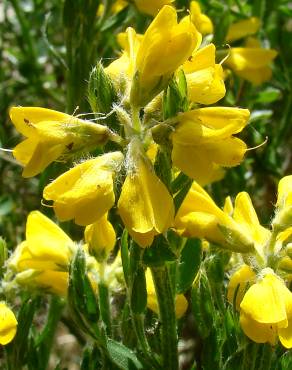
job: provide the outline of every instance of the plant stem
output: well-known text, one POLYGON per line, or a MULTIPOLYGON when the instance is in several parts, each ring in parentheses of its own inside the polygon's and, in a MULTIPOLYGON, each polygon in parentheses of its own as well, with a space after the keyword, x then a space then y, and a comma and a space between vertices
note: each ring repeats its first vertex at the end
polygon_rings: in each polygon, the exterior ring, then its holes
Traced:
POLYGON ((111 336, 112 334, 111 319, 110 311, 109 292, 107 285, 102 282, 98 285, 99 298, 100 306, 100 312, 102 320, 105 325, 107 335, 111 336))
POLYGON ((178 342, 176 320, 174 295, 173 291, 167 266, 152 267, 151 270, 155 287, 159 309, 159 313, 161 324, 162 355, 163 357, 163 368, 169 370, 178 370, 178 350, 177 346, 178 342))

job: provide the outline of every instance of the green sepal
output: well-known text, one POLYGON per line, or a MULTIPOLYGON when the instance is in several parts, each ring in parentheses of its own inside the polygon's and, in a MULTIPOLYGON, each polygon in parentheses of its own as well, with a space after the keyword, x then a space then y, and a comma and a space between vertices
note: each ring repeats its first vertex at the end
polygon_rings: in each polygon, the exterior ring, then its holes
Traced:
POLYGON ((98 62, 91 72, 89 77, 88 90, 88 98, 91 108, 94 113, 103 113, 108 114, 112 109, 113 103, 118 101, 117 94, 115 89, 113 83, 110 78, 105 72, 101 62, 98 62))

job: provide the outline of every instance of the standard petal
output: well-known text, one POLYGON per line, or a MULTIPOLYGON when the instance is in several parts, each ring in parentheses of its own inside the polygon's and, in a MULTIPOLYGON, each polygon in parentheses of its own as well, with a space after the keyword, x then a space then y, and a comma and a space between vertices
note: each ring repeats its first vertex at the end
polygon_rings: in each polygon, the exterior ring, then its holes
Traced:
POLYGON ((67 114, 52 110, 44 108, 36 107, 12 107, 9 112, 11 120, 15 126, 18 131, 27 137, 31 136, 35 134, 35 130, 34 125, 36 125, 40 122, 45 121, 53 121, 64 122, 71 118, 71 116, 67 114))

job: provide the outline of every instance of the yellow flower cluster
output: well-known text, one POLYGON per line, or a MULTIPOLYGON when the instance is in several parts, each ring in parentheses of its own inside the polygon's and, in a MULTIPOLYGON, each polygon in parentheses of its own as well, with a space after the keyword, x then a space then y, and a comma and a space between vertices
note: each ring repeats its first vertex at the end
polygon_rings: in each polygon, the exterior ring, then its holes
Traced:
POLYGON ((248 194, 244 192, 238 194, 235 200, 234 208, 229 196, 222 211, 211 198, 197 183, 193 183, 192 187, 181 206, 175 218, 175 227, 179 233, 185 236, 200 237, 223 248, 242 254, 244 262, 231 276, 228 288, 228 300, 235 303, 240 312, 240 324, 246 335, 256 342, 261 343, 269 342, 274 345, 278 336, 283 345, 287 348, 292 348, 292 294, 285 285, 285 280, 290 280, 292 271, 291 246, 292 242, 292 176, 287 176, 279 181, 277 206, 275 216, 271 224, 271 230, 261 226, 248 194))
MULTIPOLYGON (((119 41, 124 50, 120 58, 110 64, 105 70, 112 80, 121 98, 121 106, 115 109, 125 134, 122 138, 105 126, 62 113, 42 108, 31 108, 13 107, 10 112, 11 119, 15 127, 27 138, 14 149, 14 155, 24 167, 23 175, 27 177, 34 176, 44 170, 51 162, 86 153, 113 140, 122 146, 121 151, 106 153, 78 164, 46 186, 43 193, 44 200, 52 201, 55 212, 60 221, 74 220, 77 224, 86 226, 97 222, 96 230, 107 227, 106 215, 116 202, 115 183, 121 180, 120 171, 126 169, 126 175, 117 204, 120 217, 134 240, 142 247, 150 246, 155 236, 164 232, 174 224, 174 208, 172 196, 166 186, 155 173, 153 166, 146 153, 149 146, 153 144, 152 132, 159 129, 160 121, 154 125, 139 118, 139 110, 158 97, 161 91, 180 70, 184 71, 188 87, 188 96, 190 104, 208 104, 215 103, 225 95, 222 66, 215 62, 215 46, 211 44, 201 48, 202 37, 195 25, 197 20, 197 27, 206 29, 209 20, 200 13, 197 2, 192 2, 191 15, 178 22, 175 7, 164 5, 146 31, 144 35, 137 35, 134 29, 130 28, 123 34, 119 34, 119 41)), ((169 122, 169 141, 172 148, 172 161, 174 166, 202 184, 220 179, 223 175, 222 167, 231 167, 240 163, 246 151, 246 143, 233 136, 242 130, 247 123, 250 114, 247 110, 236 108, 214 107, 210 108, 199 108, 180 113, 169 122)), ((86 233, 94 240, 97 231, 89 228, 86 233)), ((108 233, 114 238, 112 230, 108 229, 108 233)))

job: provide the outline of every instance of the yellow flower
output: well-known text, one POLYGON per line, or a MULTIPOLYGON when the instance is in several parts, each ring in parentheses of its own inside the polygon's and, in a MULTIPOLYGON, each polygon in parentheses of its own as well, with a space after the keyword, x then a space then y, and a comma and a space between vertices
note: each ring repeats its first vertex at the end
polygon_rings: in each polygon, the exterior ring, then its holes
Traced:
POLYGON ((113 249, 115 245, 116 241, 116 234, 114 229, 112 225, 107 218, 108 214, 106 212, 102 217, 93 224, 89 225, 85 228, 85 240, 88 246, 90 254, 94 255, 100 262, 107 258, 109 254, 113 249))
POLYGON ((286 176, 282 178, 279 182, 278 187, 277 206, 277 208, 283 208, 292 206, 292 175, 288 176, 286 176))
POLYGON ((0 343, 1 345, 5 345, 11 342, 13 339, 16 333, 17 329, 17 324, 18 324, 14 314, 7 306, 4 302, 0 302, 0 343))
POLYGON ((136 106, 144 106, 156 96, 166 85, 169 79, 176 69, 186 61, 191 55, 194 49, 200 45, 201 41, 201 35, 190 21, 189 17, 185 18, 178 24, 176 11, 172 6, 165 5, 160 11, 148 28, 143 37, 137 53, 135 73, 131 93, 132 104, 136 106))
POLYGON ((284 347, 292 349, 292 294, 281 279, 268 267, 261 272, 261 276, 256 283, 249 288, 244 297, 240 305, 240 324, 244 332, 249 338, 258 343, 264 343, 268 342, 275 346, 277 336, 284 347))
POLYGON ((126 32, 118 34, 118 41, 123 50, 122 54, 119 58, 112 62, 109 66, 105 68, 105 72, 110 76, 114 83, 117 89, 123 91, 126 95, 130 93, 130 89, 132 80, 135 70, 136 60, 136 56, 143 36, 136 33, 136 32, 133 28, 129 27, 126 32))
POLYGON ((183 236, 204 238, 209 241, 218 244, 222 247, 243 253, 256 251, 262 260, 264 257, 264 248, 271 235, 270 231, 260 225, 257 216, 247 193, 239 193, 236 198, 233 214, 229 214, 230 206, 225 207, 225 212, 218 207, 211 198, 200 185, 194 182, 176 215, 174 225, 177 232, 183 236))
POLYGON ((135 167, 129 172, 123 185, 121 194, 118 203, 118 207, 119 213, 127 229, 134 240, 142 247, 146 247, 151 245, 155 236, 166 231, 172 224, 174 216, 174 210, 173 201, 166 187, 154 173, 151 163, 148 163, 148 159, 139 156, 135 161, 135 167))
POLYGON ((174 165, 190 177, 194 179, 203 185, 222 178, 223 174, 222 167, 232 167, 237 165, 241 162, 246 150, 246 144, 241 140, 232 136, 242 130, 247 123, 249 116, 249 111, 245 109, 222 107, 210 107, 193 110, 178 115, 178 123, 172 136, 173 147, 172 158, 174 165))
MULTIPOLYGON (((146 278, 147 300, 147 307, 153 311, 157 314, 159 314, 159 307, 158 305, 156 293, 153 280, 149 267, 146 271, 146 278)), ((175 300, 175 304, 176 316, 177 318, 181 318, 185 313, 188 307, 188 302, 184 295, 182 294, 177 294, 175 300)))
POLYGON ((201 12, 200 4, 196 1, 192 1, 190 5, 190 7, 191 19, 194 24, 200 33, 204 35, 213 33, 213 25, 211 19, 206 15, 201 12))
POLYGON ((121 164, 123 157, 122 152, 112 152, 100 156, 82 163, 76 166, 59 177, 50 184, 45 187, 43 195, 45 199, 54 201, 53 206, 57 216, 62 221, 74 219, 78 225, 87 225, 93 223, 104 215, 114 204, 115 198, 113 188, 113 179, 115 172, 121 164))
POLYGON ((35 285, 43 290, 47 291, 49 293, 55 294, 61 297, 66 297, 67 293, 69 277, 69 273, 68 272, 49 270, 42 271, 36 271, 33 275, 33 281, 35 285))
POLYGON ((68 270, 70 262, 76 250, 76 246, 72 240, 52 221, 38 211, 32 211, 27 218, 26 231, 26 240, 19 245, 10 258, 8 264, 9 268, 16 272, 15 280, 19 284, 39 287, 53 293, 63 296, 67 294, 68 278, 68 270))
POLYGON ((256 17, 250 17, 250 18, 242 20, 241 20, 230 25, 230 26, 227 33, 226 40, 227 43, 232 42, 251 35, 255 34, 259 30, 260 24, 260 19, 256 17))
POLYGON ((242 192, 236 196, 234 209, 233 216, 234 221, 241 227, 242 233, 252 240, 255 248, 259 255, 264 259, 264 248, 269 240, 271 236, 271 232, 267 229, 260 225, 258 218, 248 193, 242 192))
POLYGON ((240 304, 242 300, 246 290, 248 286, 248 284, 250 285, 254 283, 256 275, 251 268, 247 265, 242 265, 239 269, 234 272, 230 278, 228 286, 227 297, 228 301, 232 304, 233 304, 234 296, 236 292, 236 307, 239 311, 240 304))
POLYGON ((150 15, 155 16, 161 8, 165 5, 171 4, 174 0, 146 0, 148 1, 142 0, 134 0, 135 3, 138 9, 142 12, 150 15))
POLYGON ((278 187, 278 192, 276 213, 274 218, 272 222, 273 228, 278 231, 282 231, 281 236, 279 233, 279 237, 282 241, 289 238, 291 234, 290 228, 292 225, 292 175, 286 176, 282 178, 279 182, 278 187))
POLYGON ((67 271, 69 263, 76 248, 74 243, 55 223, 38 211, 32 211, 27 218, 26 231, 26 240, 19 245, 9 260, 9 266, 18 272, 29 269, 42 270, 52 270, 67 271))
POLYGON ((176 215, 174 226, 178 233, 187 237, 192 237, 205 238, 210 241, 216 242, 221 244, 225 242, 225 238, 218 227, 218 224, 222 224, 226 225, 232 222, 231 218, 227 215, 217 206, 213 200, 201 186, 195 182, 193 182, 192 186, 184 200, 176 215))
POLYGON ((215 57, 216 49, 213 43, 193 52, 191 58, 183 64, 183 69, 186 75, 189 98, 193 103, 208 104, 212 104, 223 98, 226 92, 223 77, 223 70, 221 65, 215 63, 215 57))
POLYGON ((10 110, 10 117, 17 130, 27 138, 13 149, 13 154, 18 161, 24 166, 23 177, 32 177, 43 171, 48 165, 60 157, 71 155, 77 152, 91 150, 97 146, 105 144, 109 137, 109 131, 107 127, 82 120, 67 114, 43 108, 33 107, 12 107, 10 110))
POLYGON ((270 64, 277 54, 276 50, 262 48, 257 40, 252 38, 249 38, 246 43, 246 47, 233 47, 230 49, 230 53, 228 57, 224 63, 230 68, 239 76, 247 80, 256 85, 258 85, 270 79, 272 75, 270 64))

